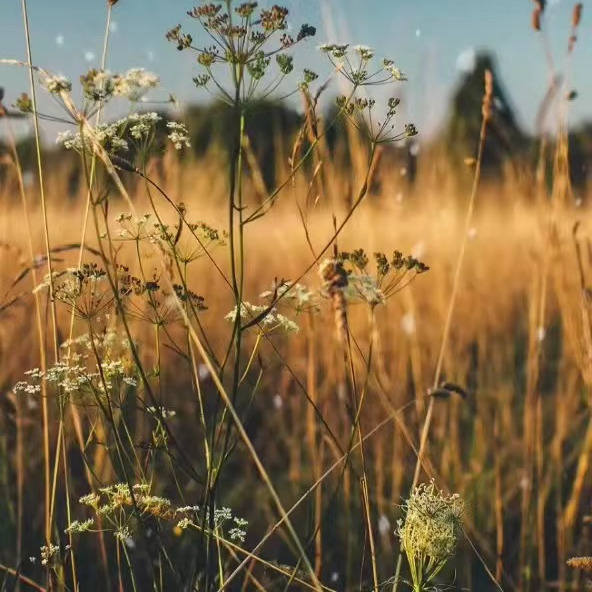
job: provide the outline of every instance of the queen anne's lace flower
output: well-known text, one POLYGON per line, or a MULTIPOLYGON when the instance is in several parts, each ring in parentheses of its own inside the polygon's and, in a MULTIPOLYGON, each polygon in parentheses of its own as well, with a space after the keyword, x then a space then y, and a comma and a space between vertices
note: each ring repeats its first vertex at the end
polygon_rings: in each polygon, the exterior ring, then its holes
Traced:
POLYGON ((150 90, 157 87, 160 81, 158 76, 142 68, 135 68, 127 71, 125 74, 114 77, 113 95, 126 98, 131 101, 138 101, 150 90))
MULTIPOLYGON (((268 333, 275 330, 282 330, 287 332, 298 331, 299 329, 298 325, 293 321, 273 308, 268 310, 268 306, 256 305, 246 302, 242 302, 240 310, 240 318, 248 322, 252 321, 267 311, 267 314, 260 319, 258 323, 264 332, 268 333)), ((237 316, 237 306, 226 315, 224 319, 234 322, 237 316)))
POLYGON ((462 530, 462 522, 464 511, 464 502, 458 494, 445 495, 432 481, 418 486, 403 506, 404 518, 397 523, 397 533, 407 556, 415 589, 423 590, 425 585, 432 581, 453 554, 462 530))

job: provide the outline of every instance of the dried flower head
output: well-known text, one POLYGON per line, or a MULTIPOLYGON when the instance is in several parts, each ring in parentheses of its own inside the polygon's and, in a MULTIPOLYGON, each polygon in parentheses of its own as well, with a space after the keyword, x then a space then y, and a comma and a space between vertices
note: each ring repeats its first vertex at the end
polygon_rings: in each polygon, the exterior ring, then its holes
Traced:
POLYGON ((181 25, 176 26, 166 34, 166 38, 177 45, 178 50, 194 50, 197 54, 197 61, 206 71, 192 79, 198 88, 206 87, 212 79, 223 101, 232 105, 234 92, 226 88, 226 83, 216 79, 215 66, 222 64, 229 64, 241 74, 236 77, 235 83, 242 87, 241 100, 250 100, 259 90, 264 98, 268 96, 277 88, 278 83, 272 83, 263 88, 261 82, 272 70, 272 63, 276 64, 282 77, 293 71, 293 58, 284 52, 317 33, 316 29, 308 24, 302 24, 295 36, 288 32, 288 9, 275 4, 268 8, 260 8, 257 2, 242 2, 231 11, 231 1, 225 5, 208 3, 197 6, 187 12, 188 16, 198 20, 213 44, 206 46, 195 46, 191 35, 182 31, 181 25))
POLYGON ((576 3, 573 8, 572 17, 572 26, 574 29, 578 27, 581 21, 583 9, 583 5, 580 1, 580 3, 576 3))
POLYGON ((493 76, 491 70, 487 69, 484 75, 484 93, 482 107, 482 115, 484 120, 488 122, 491 117, 491 107, 493 100, 493 94, 494 90, 493 83, 493 76))

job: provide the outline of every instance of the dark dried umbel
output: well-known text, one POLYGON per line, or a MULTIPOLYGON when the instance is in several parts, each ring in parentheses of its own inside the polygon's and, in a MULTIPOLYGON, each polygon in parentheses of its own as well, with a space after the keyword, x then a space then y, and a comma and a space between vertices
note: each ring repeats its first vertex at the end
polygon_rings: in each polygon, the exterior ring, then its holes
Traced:
POLYGON ((183 218, 178 224, 170 225, 159 223, 154 224, 155 231, 151 238, 152 242, 157 242, 161 248, 165 249, 177 260, 184 265, 188 264, 204 256, 214 248, 226 245, 226 232, 221 232, 202 221, 195 223, 189 222, 183 218))
POLYGON ((107 282, 107 275, 105 270, 101 268, 95 263, 85 263, 79 268, 59 273, 56 279, 65 278, 54 282, 54 295, 55 299, 69 306, 78 317, 90 321, 108 309, 115 302, 115 297, 107 282))
POLYGON ((201 296, 179 284, 173 284, 173 288, 177 297, 181 302, 185 303, 190 302, 198 311, 203 311, 207 310, 207 306, 205 304, 205 299, 201 296))
MULTIPOLYGON (((119 293, 126 298, 123 304, 127 313, 131 316, 147 322, 156 326, 163 326, 183 320, 177 302, 173 296, 173 293, 162 287, 160 276, 155 272, 152 277, 142 279, 131 274, 127 266, 117 265, 119 293)), ((184 286, 176 283, 173 286, 173 292, 179 300, 187 305, 188 312, 197 313, 207 310, 205 299, 184 286)))
POLYGON ((379 252, 374 253, 375 270, 373 274, 369 269, 369 258, 363 249, 358 249, 351 252, 344 252, 340 254, 340 259, 349 267, 348 271, 349 295, 367 302, 373 306, 384 302, 391 296, 410 283, 416 277, 430 269, 427 265, 411 255, 405 256, 399 251, 395 251, 390 259, 386 254, 379 252))
MULTIPOLYGON (((187 12, 188 16, 198 21, 214 44, 198 47, 193 44, 193 36, 182 31, 181 25, 177 25, 167 33, 166 38, 177 45, 177 49, 182 50, 191 49, 197 53, 197 61, 205 69, 205 73, 200 74, 193 79, 197 87, 207 87, 212 80, 216 88, 226 102, 233 104, 237 101, 236 89, 227 90, 224 84, 216 80, 213 69, 215 65, 225 64, 231 66, 234 83, 240 92, 240 101, 251 99, 257 92, 264 97, 272 93, 278 86, 281 79, 293 71, 293 57, 286 52, 297 44, 316 34, 315 28, 304 23, 295 37, 287 33, 289 9, 276 5, 268 9, 260 8, 257 2, 244 2, 230 10, 231 3, 227 3, 227 10, 220 4, 208 3, 195 7, 187 12), (276 80, 271 79, 264 89, 260 89, 260 82, 272 71, 272 63, 276 66, 276 80)), ((311 79, 310 75, 305 75, 305 84, 306 78, 311 79)))
POLYGON ((414 124, 405 124, 403 131, 397 131, 393 122, 400 99, 392 97, 387 100, 386 112, 383 119, 378 118, 374 111, 377 102, 373 99, 355 97, 351 98, 343 95, 336 98, 337 106, 345 115, 353 125, 373 143, 378 144, 385 144, 416 136, 418 132, 414 124))

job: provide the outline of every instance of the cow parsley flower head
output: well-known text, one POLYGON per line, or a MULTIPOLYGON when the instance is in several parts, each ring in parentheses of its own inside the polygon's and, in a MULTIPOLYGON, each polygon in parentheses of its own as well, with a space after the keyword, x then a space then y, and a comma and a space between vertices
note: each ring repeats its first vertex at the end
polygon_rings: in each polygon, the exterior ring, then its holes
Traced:
MULTIPOLYGON (((278 312, 275 308, 243 302, 240 307, 240 318, 244 320, 248 323, 258 324, 262 333, 269 333, 278 331, 291 332, 299 331, 298 325, 293 321, 284 315, 278 312)), ((236 306, 225 317, 225 319, 232 322, 236 321, 238 310, 236 306)))
POLYGON ((188 129, 185 124, 172 121, 168 121, 166 126, 169 131, 168 136, 169 139, 173 144, 176 150, 180 150, 184 147, 190 148, 191 146, 188 129))
POLYGON ((146 113, 133 113, 123 119, 120 120, 115 124, 119 127, 128 130, 133 139, 138 140, 146 139, 153 131, 155 126, 162 118, 155 112, 148 112, 146 113))
POLYGON ((462 531, 462 522, 464 511, 464 502, 458 494, 447 495, 436 487, 435 482, 431 481, 420 485, 413 491, 409 499, 403 504, 404 518, 397 522, 397 531, 409 563, 414 584, 418 590, 423 590, 425 585, 432 581, 443 568, 450 557, 454 554, 458 540, 462 531))
POLYGON ((48 545, 44 545, 40 548, 41 554, 41 564, 45 566, 51 566, 56 564, 59 562, 60 552, 60 547, 50 542, 48 545))
POLYGON ((88 531, 92 527, 94 523, 94 518, 90 518, 82 522, 77 520, 73 521, 65 530, 64 532, 68 534, 73 533, 80 533, 88 531))
POLYGON ((358 45, 354 47, 354 49, 359 55, 362 59, 367 61, 373 58, 375 54, 373 49, 367 46, 363 45, 358 45))
POLYGON ((59 94, 62 92, 70 92, 72 88, 72 84, 66 77, 62 76, 48 76, 42 81, 47 90, 52 94, 59 94))
POLYGON ((134 68, 127 71, 125 74, 114 77, 113 84, 113 95, 123 97, 133 102, 138 101, 144 97, 151 89, 155 88, 159 85, 160 81, 158 76, 142 68, 134 68))
POLYGON ((406 550, 414 555, 423 555, 438 560, 446 559, 454 553, 461 530, 464 511, 464 502, 458 494, 445 495, 432 481, 418 486, 403 506, 405 518, 398 523, 398 534, 406 550))

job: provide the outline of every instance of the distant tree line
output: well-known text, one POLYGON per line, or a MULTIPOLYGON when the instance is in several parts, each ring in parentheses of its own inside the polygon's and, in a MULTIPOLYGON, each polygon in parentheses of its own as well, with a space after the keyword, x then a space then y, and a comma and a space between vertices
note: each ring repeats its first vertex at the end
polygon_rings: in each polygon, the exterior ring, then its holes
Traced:
MULTIPOLYGON (((483 156, 483 174, 485 179, 495 180, 513 168, 530 167, 533 171, 537 163, 539 139, 524 132, 518 122, 506 90, 497 71, 495 60, 490 54, 483 53, 477 56, 474 68, 463 75, 452 97, 448 117, 437 138, 422 148, 422 154, 440 153, 445 158, 447 172, 456 175, 461 179, 471 177, 464 162, 475 155, 479 141, 484 73, 487 68, 494 73, 494 93, 493 112, 483 156)), ((260 101, 249 104, 246 130, 251 148, 267 187, 272 187, 276 181, 278 156, 287 159, 298 131, 304 123, 304 115, 285 102, 260 101)), ((229 107, 219 101, 206 105, 192 105, 185 111, 184 119, 190 131, 193 156, 198 159, 214 148, 222 154, 231 149, 234 114, 229 107)), ((592 122, 571 130, 569 137, 571 179, 575 188, 582 187, 588 182, 588 173, 592 159, 592 122)), ((429 167, 430 159, 418 160, 408 146, 398 145, 386 150, 385 158, 400 162, 407 172, 407 182, 412 184, 423 166, 429 167)), ((46 155, 46 163, 54 169, 66 166, 71 177, 69 186, 73 193, 77 188, 81 171, 77 156, 57 148, 46 155)), ((350 164, 349 144, 344 121, 339 121, 327 134, 326 144, 331 152, 339 151, 340 164, 346 171, 350 164)), ((19 141, 18 150, 25 169, 32 168, 35 159, 34 140, 27 136, 19 141)), ((325 122, 333 119, 336 107, 332 107, 324 116, 325 122)), ((7 175, 0 166, 0 182, 7 175)), ((8 148, 0 142, 0 154, 8 148)))

